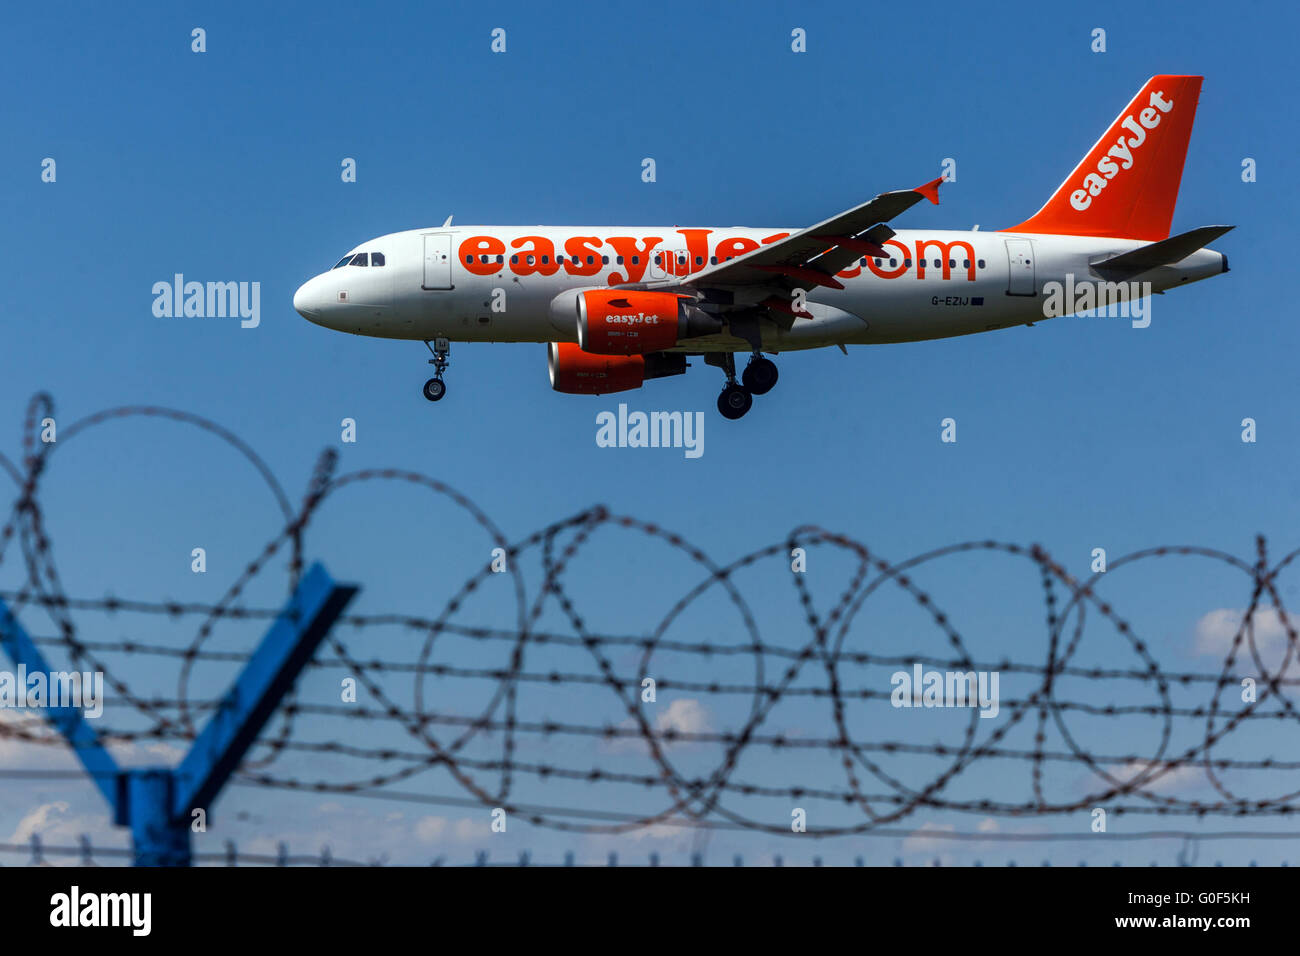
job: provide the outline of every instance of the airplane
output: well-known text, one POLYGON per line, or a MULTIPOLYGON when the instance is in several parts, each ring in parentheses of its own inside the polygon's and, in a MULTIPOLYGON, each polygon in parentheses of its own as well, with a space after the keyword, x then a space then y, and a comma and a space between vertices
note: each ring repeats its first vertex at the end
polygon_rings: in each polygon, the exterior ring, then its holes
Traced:
POLYGON ((314 324, 357 335, 425 341, 435 371, 422 390, 429 401, 442 400, 451 342, 546 342, 550 383, 557 392, 601 395, 639 388, 648 380, 683 374, 692 356, 722 370, 726 379, 716 404, 725 419, 739 419, 778 382, 778 368, 767 354, 835 347, 920 341, 1033 324, 1051 316, 1045 307, 1053 281, 1115 294, 1120 285, 1157 293, 1229 271, 1227 257, 1206 247, 1233 226, 1206 226, 1170 237, 1171 223, 1203 77, 1159 74, 1148 81, 1038 212, 1016 226, 996 231, 895 230, 888 224, 923 198, 937 204, 941 177, 914 189, 892 191, 803 229, 496 226, 443 226, 392 233, 363 243, 296 290, 294 309, 314 324), (737 380, 735 354, 752 356, 737 380))

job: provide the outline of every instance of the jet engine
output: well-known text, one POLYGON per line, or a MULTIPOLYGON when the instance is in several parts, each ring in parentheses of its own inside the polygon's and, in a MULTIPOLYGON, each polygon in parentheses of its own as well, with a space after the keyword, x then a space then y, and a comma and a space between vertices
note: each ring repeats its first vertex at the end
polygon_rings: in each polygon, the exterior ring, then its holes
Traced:
POLYGON ((617 356, 597 355, 586 352, 576 343, 548 343, 548 368, 552 389, 562 393, 600 395, 640 388, 646 379, 685 373, 687 365, 685 354, 621 355, 617 356))
POLYGON ((689 297, 667 292, 596 289, 579 293, 576 297, 578 344, 583 351, 597 355, 642 355, 674 347, 686 339, 718 333, 722 327, 721 321, 698 308, 689 297))

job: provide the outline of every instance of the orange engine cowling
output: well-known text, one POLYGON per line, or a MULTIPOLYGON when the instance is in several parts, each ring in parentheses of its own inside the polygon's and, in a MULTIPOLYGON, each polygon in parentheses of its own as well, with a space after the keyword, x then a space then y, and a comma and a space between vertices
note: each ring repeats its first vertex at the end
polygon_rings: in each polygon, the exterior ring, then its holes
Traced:
POLYGON ((579 347, 586 352, 601 355, 639 355, 671 348, 686 335, 681 335, 684 316, 683 297, 673 293, 649 291, 627 291, 603 289, 586 291, 577 296, 577 333, 579 347))
POLYGON ((606 356, 590 354, 574 343, 553 343, 548 343, 548 368, 552 389, 563 393, 600 395, 640 388, 645 378, 645 359, 639 355, 606 356))

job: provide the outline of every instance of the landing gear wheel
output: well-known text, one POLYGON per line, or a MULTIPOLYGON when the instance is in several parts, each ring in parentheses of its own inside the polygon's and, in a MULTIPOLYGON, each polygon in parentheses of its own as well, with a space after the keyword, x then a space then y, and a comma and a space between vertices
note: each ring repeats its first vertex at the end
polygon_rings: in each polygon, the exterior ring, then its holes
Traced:
POLYGON ((431 402, 436 402, 442 399, 446 393, 446 386, 443 380, 443 375, 449 363, 449 341, 445 338, 436 338, 432 344, 426 340, 426 344, 433 356, 428 363, 434 366, 435 376, 427 381, 423 388, 424 397, 431 402))
POLYGON ((718 398, 717 403, 718 408, 723 417, 729 420, 737 420, 746 414, 752 406, 752 395, 745 387, 730 382, 724 388, 718 398))
POLYGON ((754 395, 763 395, 772 389, 777 382, 779 374, 776 364, 767 358, 755 356, 743 371, 742 380, 745 388, 754 395))

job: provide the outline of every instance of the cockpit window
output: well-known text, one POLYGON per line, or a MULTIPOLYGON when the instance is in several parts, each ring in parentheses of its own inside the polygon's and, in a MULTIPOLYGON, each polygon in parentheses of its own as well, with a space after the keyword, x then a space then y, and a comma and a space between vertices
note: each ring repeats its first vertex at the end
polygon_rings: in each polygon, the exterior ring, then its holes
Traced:
POLYGON ((373 252, 371 255, 371 267, 378 267, 386 265, 384 254, 377 252, 373 252))
POLYGON ((349 264, 352 258, 352 254, 344 257, 332 268, 337 269, 349 264))
POLYGON ((363 252, 355 255, 349 263, 354 266, 368 266, 368 254, 363 252))

